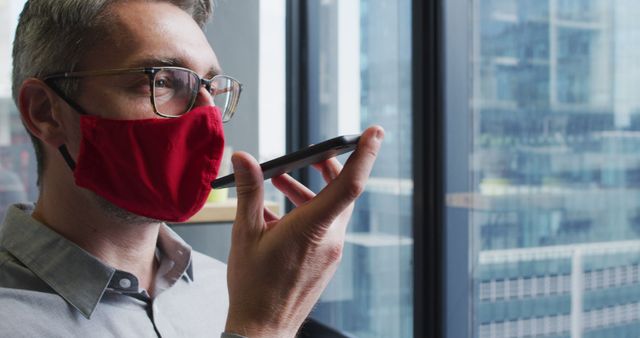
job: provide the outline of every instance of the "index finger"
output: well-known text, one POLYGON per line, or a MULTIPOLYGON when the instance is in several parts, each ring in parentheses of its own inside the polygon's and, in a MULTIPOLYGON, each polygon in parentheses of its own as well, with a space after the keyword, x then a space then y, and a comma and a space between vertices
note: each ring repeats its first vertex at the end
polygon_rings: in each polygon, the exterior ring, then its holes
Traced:
POLYGON ((380 126, 375 126, 367 129, 363 134, 356 149, 346 162, 340 174, 333 180, 311 201, 302 207, 297 209, 296 212, 301 213, 305 213, 305 219, 313 221, 304 226, 319 227, 317 231, 324 231, 333 221, 340 214, 363 192, 367 181, 384 137, 384 131, 380 126))

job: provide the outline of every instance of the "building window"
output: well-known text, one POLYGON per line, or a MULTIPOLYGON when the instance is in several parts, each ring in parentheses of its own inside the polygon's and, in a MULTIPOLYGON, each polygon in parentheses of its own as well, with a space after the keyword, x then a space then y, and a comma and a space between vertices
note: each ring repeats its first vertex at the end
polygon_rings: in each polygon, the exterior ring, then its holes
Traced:
POLYGON ((467 241, 467 255, 446 252, 459 261, 468 258, 471 272, 449 267, 447 286, 456 290, 448 299, 447 306, 462 314, 470 313, 469 330, 456 328, 453 319, 447 322, 451 336, 475 336, 480 322, 507 322, 523 320, 523 334, 585 336, 586 330, 615 330, 615 336, 634 336, 640 323, 634 306, 622 304, 640 291, 640 200, 636 198, 640 184, 640 96, 635 88, 640 80, 640 46, 632 42, 640 29, 640 3, 631 1, 583 0, 453 0, 442 2, 445 10, 445 144, 447 220, 447 244, 458 249, 460 241, 467 241), (455 301, 465 286, 457 280, 486 280, 487 276, 496 281, 496 299, 509 299, 509 306, 498 311, 470 292, 466 305, 455 301), (538 310, 517 311, 540 303, 548 304, 538 310))
MULTIPOLYGON (((411 157, 412 124, 411 95, 411 1, 358 0, 354 1, 327 0, 323 1, 305 1, 308 36, 306 43, 308 56, 307 65, 308 91, 301 94, 306 96, 309 123, 305 127, 309 143, 314 143, 341 135, 359 133, 371 124, 379 124, 385 128, 386 136, 364 194, 357 202, 346 238, 344 253, 341 265, 312 313, 313 318, 341 332, 361 337, 410 337, 413 333, 412 280, 413 276, 412 257, 413 246, 412 229, 412 207, 413 185, 411 157)), ((322 178, 311 169, 308 173, 310 189, 318 192, 324 185, 322 178)))

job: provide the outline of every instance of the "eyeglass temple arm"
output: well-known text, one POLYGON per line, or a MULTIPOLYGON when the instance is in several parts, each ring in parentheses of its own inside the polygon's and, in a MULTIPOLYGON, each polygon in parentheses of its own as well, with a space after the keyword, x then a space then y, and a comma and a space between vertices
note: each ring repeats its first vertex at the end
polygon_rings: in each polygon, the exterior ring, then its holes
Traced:
POLYGON ((44 82, 46 84, 61 98, 71 107, 79 113, 79 114, 84 115, 88 115, 83 108, 76 103, 67 96, 58 86, 54 84, 52 79, 45 79, 44 82))

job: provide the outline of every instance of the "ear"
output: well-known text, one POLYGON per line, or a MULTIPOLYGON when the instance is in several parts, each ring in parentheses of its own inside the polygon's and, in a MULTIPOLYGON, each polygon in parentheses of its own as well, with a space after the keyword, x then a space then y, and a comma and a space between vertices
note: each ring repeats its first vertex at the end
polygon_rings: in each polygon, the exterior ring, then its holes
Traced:
POLYGON ((59 98, 51 88, 41 80, 34 78, 29 78, 22 83, 18 98, 18 106, 22 120, 27 128, 33 135, 41 140, 45 143, 57 148, 66 142, 66 137, 59 113, 59 98))

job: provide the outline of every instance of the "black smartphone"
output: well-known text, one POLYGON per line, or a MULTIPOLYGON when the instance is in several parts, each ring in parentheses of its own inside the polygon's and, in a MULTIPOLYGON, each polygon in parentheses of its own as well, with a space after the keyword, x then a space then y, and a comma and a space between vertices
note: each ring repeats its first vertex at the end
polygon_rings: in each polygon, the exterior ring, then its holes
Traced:
MULTIPOLYGON (((260 165, 262 169, 265 180, 302 168, 351 151, 355 150, 361 135, 344 135, 322 142, 272 160, 265 162, 260 165)), ((232 174, 214 180, 211 184, 212 188, 217 189, 235 186, 235 176, 232 174)))

